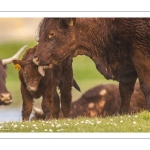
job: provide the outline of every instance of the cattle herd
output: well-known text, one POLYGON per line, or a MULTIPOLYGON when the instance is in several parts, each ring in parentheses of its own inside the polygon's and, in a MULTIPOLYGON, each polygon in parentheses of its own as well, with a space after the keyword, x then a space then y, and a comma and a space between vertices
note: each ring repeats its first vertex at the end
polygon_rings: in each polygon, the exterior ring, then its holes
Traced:
MULTIPOLYGON (((32 119, 49 119, 54 118, 69 117, 73 118, 81 116, 92 117, 104 117, 127 113, 134 113, 145 109, 150 111, 150 18, 43 18, 37 28, 35 37, 38 43, 32 48, 27 49, 21 60, 18 60, 18 55, 8 60, 13 63, 16 69, 18 69, 18 75, 21 83, 22 107, 22 121, 28 121, 32 112, 34 115, 32 119), (118 81, 119 85, 113 84, 101 84, 88 90, 77 100, 72 102, 72 86, 80 92, 80 88, 73 76, 72 61, 74 56, 75 57, 79 55, 85 55, 91 58, 95 64, 97 69, 106 79, 110 79, 118 81), (42 96, 41 108, 37 108, 33 106, 33 99, 41 97, 42 96), (61 93, 58 95, 57 87, 61 93)), ((0 63, 0 105, 7 105, 12 103, 12 98, 6 87, 5 82, 6 74, 5 65, 7 61, 1 60, 0 63)), ((24 46, 21 51, 25 48, 24 46)))

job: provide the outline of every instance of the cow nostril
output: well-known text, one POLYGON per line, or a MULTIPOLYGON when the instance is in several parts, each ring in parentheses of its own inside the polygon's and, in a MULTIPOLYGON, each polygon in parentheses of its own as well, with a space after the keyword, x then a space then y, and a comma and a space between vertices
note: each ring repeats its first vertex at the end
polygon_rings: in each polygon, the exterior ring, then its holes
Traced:
POLYGON ((29 91, 36 91, 38 89, 35 87, 29 86, 28 90, 29 88, 29 91))

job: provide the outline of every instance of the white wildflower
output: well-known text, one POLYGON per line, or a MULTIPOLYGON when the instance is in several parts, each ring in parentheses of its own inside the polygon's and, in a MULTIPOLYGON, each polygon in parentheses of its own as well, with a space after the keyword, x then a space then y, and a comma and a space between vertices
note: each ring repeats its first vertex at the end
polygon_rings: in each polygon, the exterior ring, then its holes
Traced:
POLYGON ((64 123, 64 125, 68 126, 70 124, 64 123))
POLYGON ((136 124, 135 120, 134 122, 133 120, 133 124, 136 124))
POLYGON ((60 129, 56 131, 60 132, 58 131, 63 131, 65 129, 60 129))
POLYGON ((49 129, 50 132, 52 132, 52 129, 49 129))
POLYGON ((57 128, 61 126, 61 124, 57 124, 56 127, 57 128))
POLYGON ((102 121, 97 121, 97 124, 100 124, 101 122, 102 121))
POLYGON ((80 124, 78 123, 74 124, 76 125, 80 124))
POLYGON ((16 126, 18 125, 14 125, 14 128, 18 127, 16 126))

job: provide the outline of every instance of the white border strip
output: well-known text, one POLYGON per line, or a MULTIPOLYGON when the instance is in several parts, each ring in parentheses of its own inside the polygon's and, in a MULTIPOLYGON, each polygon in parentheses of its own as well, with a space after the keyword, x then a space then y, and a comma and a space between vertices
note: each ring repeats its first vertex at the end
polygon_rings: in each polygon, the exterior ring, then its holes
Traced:
POLYGON ((102 132, 96 133, 50 133, 46 132, 48 133, 0 133, 0 139, 31 139, 150 139, 150 133, 100 133, 102 132))

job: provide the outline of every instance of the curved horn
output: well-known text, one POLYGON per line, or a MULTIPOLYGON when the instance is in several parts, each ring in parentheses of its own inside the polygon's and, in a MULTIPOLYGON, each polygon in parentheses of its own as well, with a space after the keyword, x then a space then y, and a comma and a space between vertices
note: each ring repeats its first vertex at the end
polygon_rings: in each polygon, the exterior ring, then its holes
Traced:
POLYGON ((48 66, 43 66, 43 69, 49 69, 53 68, 53 64, 49 64, 48 66))
POLYGON ((42 22, 43 24, 44 17, 39 23, 39 24, 36 31, 35 32, 35 39, 38 43, 39 39, 39 33, 42 22))
POLYGON ((45 76, 44 66, 38 66, 38 72, 39 72, 41 76, 45 76))
POLYGON ((46 69, 50 69, 54 66, 51 64, 47 66, 38 66, 38 72, 41 74, 39 75, 45 76, 45 71, 46 69))
POLYGON ((26 45, 22 47, 15 55, 11 57, 6 59, 2 59, 2 64, 4 65, 12 62, 13 60, 18 59, 18 58, 22 52, 28 45, 26 45))
POLYGON ((43 110, 34 106, 33 105, 33 110, 32 108, 33 113, 42 114, 40 115, 44 114, 43 110))
POLYGON ((37 57, 33 57, 33 63, 38 66, 39 66, 39 58, 37 57))

